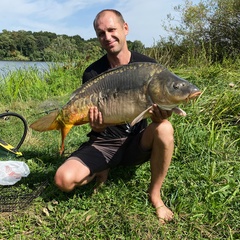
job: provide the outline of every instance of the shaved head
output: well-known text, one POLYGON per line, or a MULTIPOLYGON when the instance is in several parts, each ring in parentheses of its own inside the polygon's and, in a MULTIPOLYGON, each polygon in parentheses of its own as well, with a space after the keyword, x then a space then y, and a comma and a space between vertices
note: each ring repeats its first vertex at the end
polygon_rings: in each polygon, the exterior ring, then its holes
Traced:
POLYGON ((125 21, 122 15, 119 11, 112 9, 105 9, 101 11, 96 15, 96 16, 93 22, 94 29, 96 30, 96 24, 99 18, 107 12, 111 12, 115 14, 118 18, 120 22, 121 23, 125 23, 125 21))

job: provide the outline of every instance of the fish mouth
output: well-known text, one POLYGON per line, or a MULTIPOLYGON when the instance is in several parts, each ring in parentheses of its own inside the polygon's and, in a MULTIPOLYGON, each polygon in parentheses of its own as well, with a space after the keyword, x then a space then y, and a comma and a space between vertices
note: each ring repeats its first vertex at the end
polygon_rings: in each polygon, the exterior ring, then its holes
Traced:
POLYGON ((186 99, 187 102, 192 99, 196 98, 197 97, 201 94, 201 91, 196 91, 198 92, 195 92, 189 95, 186 99))

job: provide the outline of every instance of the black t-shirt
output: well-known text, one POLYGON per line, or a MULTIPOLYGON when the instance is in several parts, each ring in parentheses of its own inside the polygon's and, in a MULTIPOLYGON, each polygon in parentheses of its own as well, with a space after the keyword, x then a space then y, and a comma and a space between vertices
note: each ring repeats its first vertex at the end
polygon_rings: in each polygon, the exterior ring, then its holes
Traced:
MULTIPOLYGON (((99 133, 92 131, 88 134, 88 137, 92 135, 109 139, 116 138, 121 138, 126 137, 130 134, 135 134, 139 132, 144 128, 147 126, 147 120, 145 119, 131 127, 129 124, 122 124, 120 125, 107 127, 103 132, 99 133)), ((111 67, 107 58, 107 55, 104 55, 104 56, 95 62, 93 63, 84 71, 83 76, 82 82, 84 83, 91 79, 92 78, 110 69, 111 67)), ((131 51, 131 55, 130 62, 128 63, 139 62, 156 62, 155 60, 142 54, 135 52, 131 51)))

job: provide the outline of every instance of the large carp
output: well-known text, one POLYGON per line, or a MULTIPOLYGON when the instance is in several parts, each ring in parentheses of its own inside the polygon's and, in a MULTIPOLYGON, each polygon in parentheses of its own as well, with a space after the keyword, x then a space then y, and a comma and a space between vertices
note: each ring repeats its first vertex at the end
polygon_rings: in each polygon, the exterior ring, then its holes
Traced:
POLYGON ((194 85, 170 72, 160 64, 143 62, 145 63, 134 63, 115 68, 107 71, 90 80, 84 84, 73 93, 69 101, 62 109, 54 111, 31 124, 30 127, 35 130, 41 132, 51 130, 61 130, 62 138, 62 143, 60 153, 64 151, 64 140, 71 128, 76 125, 80 125, 89 122, 88 113, 90 107, 97 106, 103 115, 104 123, 114 124, 131 123, 132 126, 141 120, 150 116, 149 111, 154 103, 158 105, 161 109, 167 110, 171 110, 176 113, 182 115, 187 115, 184 111, 177 107, 180 103, 185 102, 197 96, 202 92, 194 85))

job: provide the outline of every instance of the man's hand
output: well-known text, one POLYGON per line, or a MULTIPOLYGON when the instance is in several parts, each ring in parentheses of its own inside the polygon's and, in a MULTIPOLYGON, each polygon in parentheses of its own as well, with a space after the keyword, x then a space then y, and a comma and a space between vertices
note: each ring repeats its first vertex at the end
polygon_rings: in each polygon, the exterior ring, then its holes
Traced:
POLYGON ((162 110, 156 105, 158 104, 153 104, 152 108, 149 111, 149 112, 151 115, 152 122, 159 123, 163 121, 163 120, 168 118, 172 115, 172 111, 166 110, 162 110))
POLYGON ((107 127, 104 123, 102 114, 98 109, 97 107, 91 107, 89 110, 89 123, 93 131, 97 132, 101 132, 107 127))

